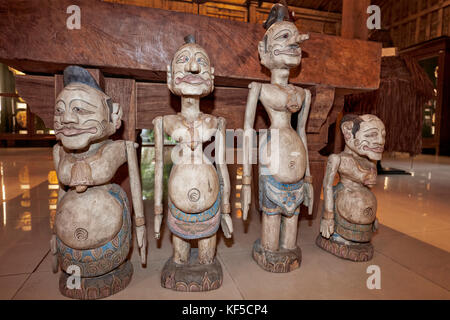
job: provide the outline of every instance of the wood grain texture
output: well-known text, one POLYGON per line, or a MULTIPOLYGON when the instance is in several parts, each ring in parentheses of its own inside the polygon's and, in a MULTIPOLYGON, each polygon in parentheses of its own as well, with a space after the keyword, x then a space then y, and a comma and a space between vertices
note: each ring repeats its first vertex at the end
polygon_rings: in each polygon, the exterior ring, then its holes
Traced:
POLYGON ((343 0, 342 23, 341 36, 345 38, 352 39, 356 39, 367 40, 368 36, 369 30, 366 25, 366 22, 369 16, 367 13, 367 9, 370 5, 371 1, 369 0, 343 0))
POLYGON ((334 100, 335 94, 335 90, 333 87, 323 86, 315 86, 312 91, 313 99, 311 105, 311 109, 307 124, 307 132, 312 133, 318 133, 325 122, 332 108, 334 100))
POLYGON ((53 128, 53 118, 55 102, 55 82, 54 77, 44 76, 32 76, 28 75, 26 76, 15 76, 16 88, 20 96, 23 98, 30 108, 31 112, 36 114, 44 121, 46 128, 53 128))
MULTIPOLYGON (((44 0, 40 1, 7 0, 0 2, 0 61, 25 72, 56 73, 60 72, 70 63, 99 69, 105 74, 114 74, 137 79, 164 81, 166 77, 166 67, 177 48, 183 43, 183 37, 189 34, 195 34, 199 44, 207 48, 216 72, 216 85, 246 86, 250 81, 269 81, 268 73, 261 67, 256 49, 259 41, 263 39, 264 31, 262 25, 227 20, 157 9, 129 6, 98 1, 79 0, 77 4, 81 10, 81 30, 69 30, 66 26, 66 20, 69 16, 66 12, 67 7, 73 4, 73 0, 44 0)), ((313 33, 310 40, 303 43, 304 57, 300 70, 295 71, 290 81, 295 84, 324 84, 339 88, 358 90, 377 89, 379 84, 381 45, 377 43, 343 38, 313 33)))

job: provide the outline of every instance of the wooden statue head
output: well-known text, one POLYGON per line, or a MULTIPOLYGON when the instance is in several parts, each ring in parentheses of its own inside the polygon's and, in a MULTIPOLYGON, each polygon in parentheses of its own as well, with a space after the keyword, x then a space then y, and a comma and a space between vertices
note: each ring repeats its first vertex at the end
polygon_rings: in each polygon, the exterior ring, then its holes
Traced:
POLYGON ((94 79, 87 70, 77 66, 68 66, 64 72, 64 88, 58 96, 56 100, 54 118, 54 127, 57 140, 60 140, 64 147, 71 150, 81 150, 87 148, 91 143, 98 142, 107 138, 113 134, 121 126, 122 108, 117 104, 113 104, 110 97, 103 92, 94 79))
POLYGON ((369 114, 359 116, 351 114, 346 114, 341 121, 341 129, 344 136, 346 146, 359 155, 364 156, 372 160, 381 160, 384 149, 386 131, 383 122, 376 116, 369 114))
POLYGON ((288 69, 293 68, 299 65, 301 61, 302 52, 300 46, 301 43, 309 38, 309 34, 304 34, 300 35, 296 26, 292 21, 291 23, 287 7, 281 4, 275 4, 272 8, 268 18, 263 25, 267 30, 262 41, 259 42, 258 49, 261 61, 264 66, 271 70, 276 69, 288 69))
POLYGON ((205 50, 202 47, 195 43, 195 38, 190 35, 185 38, 185 44, 180 47, 175 54, 171 64, 167 66, 167 83, 170 90, 173 93, 180 96, 197 96, 202 97, 211 93, 214 88, 214 69, 211 65, 209 57, 205 50))

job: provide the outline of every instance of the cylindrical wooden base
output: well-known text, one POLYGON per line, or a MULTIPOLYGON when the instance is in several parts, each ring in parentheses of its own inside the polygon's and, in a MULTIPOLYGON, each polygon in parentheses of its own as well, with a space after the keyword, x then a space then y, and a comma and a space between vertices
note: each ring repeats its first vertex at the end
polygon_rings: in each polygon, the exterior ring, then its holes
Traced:
POLYGON ((167 261, 162 271, 161 278, 161 286, 170 289, 177 291, 190 292, 209 291, 217 289, 222 285, 223 278, 222 267, 216 257, 211 264, 200 264, 198 261, 198 249, 193 247, 190 251, 190 259, 188 264, 178 264, 174 262, 172 257, 167 261))
POLYGON ((117 293, 125 288, 130 283, 133 272, 133 267, 130 261, 128 260, 117 268, 106 274, 96 277, 89 278, 85 277, 80 277, 80 288, 69 289, 67 286, 70 275, 64 272, 61 273, 59 284, 60 291, 64 296, 75 299, 88 300, 102 299, 117 293))
POLYGON ((319 234, 316 239, 316 243, 319 247, 328 252, 338 257, 356 262, 365 262, 371 260, 373 256, 374 250, 373 246, 370 242, 364 243, 355 243, 351 245, 336 242, 331 239, 333 238, 328 239, 324 238, 319 234))
POLYGON ((253 255, 252 253, 254 259, 260 267, 267 271, 275 273, 285 273, 290 272, 300 267, 302 257, 301 250, 298 246, 295 249, 291 250, 281 248, 277 251, 272 251, 266 250, 262 247, 260 238, 254 242, 253 248, 253 255))

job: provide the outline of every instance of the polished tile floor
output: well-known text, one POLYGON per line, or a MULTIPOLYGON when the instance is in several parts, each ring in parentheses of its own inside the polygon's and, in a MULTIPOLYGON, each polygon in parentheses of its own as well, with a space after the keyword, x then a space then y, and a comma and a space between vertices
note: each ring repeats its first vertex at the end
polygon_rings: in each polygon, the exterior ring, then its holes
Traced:
MULTIPOLYGON (((171 254, 170 234, 165 227, 160 243, 152 239, 152 205, 149 199, 145 201, 149 233, 149 263, 145 269, 140 267, 137 251, 133 252, 132 257, 135 273, 127 289, 112 297, 116 299, 450 299, 450 158, 427 156, 418 156, 411 162, 409 158, 383 159, 383 166, 404 169, 412 172, 413 176, 379 176, 375 190, 378 200, 378 216, 382 226, 372 241, 376 250, 373 260, 367 263, 354 263, 339 259, 317 248, 313 242, 318 233, 318 219, 311 220, 301 219, 299 229, 299 244, 302 248, 303 258, 301 268, 289 274, 270 274, 259 268, 253 261, 250 255, 252 244, 260 232, 260 220, 257 213, 252 213, 249 224, 244 224, 237 216, 233 217, 235 230, 233 241, 226 241, 219 236, 217 256, 223 266, 224 276, 223 286, 217 290, 206 293, 180 293, 160 288, 160 273, 165 262, 171 254), (371 265, 378 265, 381 271, 381 290, 369 290, 366 285, 368 275, 367 267, 371 265)), ((51 149, 4 149, 0 150, 0 195, 2 202, 0 217, 0 299, 63 299, 58 290, 58 275, 51 272, 48 244, 56 206, 57 186, 51 156, 51 149)))

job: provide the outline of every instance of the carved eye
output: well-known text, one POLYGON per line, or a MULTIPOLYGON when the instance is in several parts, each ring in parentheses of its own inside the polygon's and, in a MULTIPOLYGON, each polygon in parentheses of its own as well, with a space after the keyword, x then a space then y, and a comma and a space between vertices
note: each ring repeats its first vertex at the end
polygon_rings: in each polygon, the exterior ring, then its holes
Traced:
POLYGON ((58 115, 60 115, 64 113, 64 109, 60 107, 57 107, 55 110, 55 114, 58 115))
POLYGON ((284 33, 276 38, 276 40, 283 40, 283 41, 289 38, 289 33, 285 32, 287 33, 284 33))
POLYGON ((374 138, 378 136, 378 133, 376 132, 373 133, 365 135, 366 138, 374 138))
POLYGON ((83 109, 82 109, 78 107, 74 107, 72 110, 73 112, 78 113, 82 113, 83 109))
POLYGON ((198 64, 199 64, 203 66, 207 66, 207 63, 205 59, 200 57, 197 59, 198 64))
POLYGON ((90 111, 89 111, 85 109, 79 107, 75 107, 71 110, 74 112, 81 115, 87 115, 95 113, 90 111))
POLYGON ((177 63, 185 63, 189 61, 189 58, 186 56, 182 56, 178 58, 176 62, 177 63))

